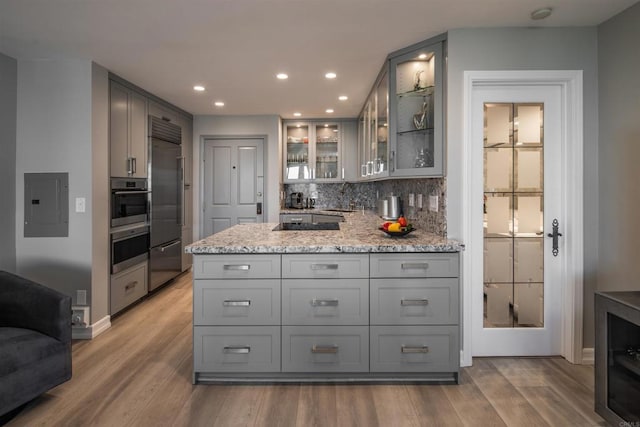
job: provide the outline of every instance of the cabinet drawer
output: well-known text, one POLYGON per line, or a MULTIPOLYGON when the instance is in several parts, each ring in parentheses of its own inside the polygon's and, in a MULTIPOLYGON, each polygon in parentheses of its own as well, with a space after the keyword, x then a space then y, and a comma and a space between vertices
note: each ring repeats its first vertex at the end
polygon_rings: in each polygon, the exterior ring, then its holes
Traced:
POLYGON ((245 327, 241 326, 228 327, 195 326, 193 338, 194 358, 194 372, 276 372, 280 371, 280 328, 276 326, 245 327))
POLYGON ((459 331, 458 326, 371 326, 371 372, 453 372, 459 370, 459 331))
POLYGON ((282 278, 367 278, 369 269, 369 258, 368 254, 306 254, 302 255, 282 255, 282 278))
POLYGON ((193 274, 195 279, 255 279, 280 278, 280 255, 243 255, 201 255, 194 257, 193 274))
POLYGON ((145 262, 130 268, 117 274, 111 276, 110 291, 110 311, 111 315, 115 314, 147 294, 147 280, 148 264, 145 260, 145 262))
POLYGON ((371 279, 371 324, 384 325, 403 325, 444 324, 455 325, 459 323, 459 307, 458 278, 440 278, 432 279, 422 278, 420 279, 371 279))
POLYGON ((459 277, 458 253, 399 253, 397 254, 371 254, 371 258, 370 262, 371 268, 370 276, 373 277, 438 277, 459 277))
POLYGON ((369 328, 365 326, 305 326, 301 327, 291 326, 282 326, 282 372, 366 372, 369 368, 369 328))
POLYGON ((292 214, 286 213, 288 214, 280 214, 280 223, 312 223, 312 214, 307 214, 303 213, 299 214, 292 214))
POLYGON ((252 280, 221 280, 201 279, 194 280, 193 299, 193 305, 194 325, 280 325, 280 279, 252 280))
POLYGON ((282 325, 367 325, 369 321, 369 292, 367 279, 318 279, 314 280, 294 279, 283 279, 282 284, 282 325))

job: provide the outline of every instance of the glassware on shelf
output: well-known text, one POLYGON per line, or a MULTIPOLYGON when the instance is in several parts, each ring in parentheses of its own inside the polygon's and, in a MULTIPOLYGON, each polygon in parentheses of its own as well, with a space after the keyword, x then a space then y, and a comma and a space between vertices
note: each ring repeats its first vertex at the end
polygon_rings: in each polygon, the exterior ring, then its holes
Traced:
POLYGON ((428 154, 426 149, 424 148, 420 148, 417 150, 417 154, 415 159, 415 163, 414 167, 417 168, 423 168, 428 166, 429 165, 428 158, 428 154))

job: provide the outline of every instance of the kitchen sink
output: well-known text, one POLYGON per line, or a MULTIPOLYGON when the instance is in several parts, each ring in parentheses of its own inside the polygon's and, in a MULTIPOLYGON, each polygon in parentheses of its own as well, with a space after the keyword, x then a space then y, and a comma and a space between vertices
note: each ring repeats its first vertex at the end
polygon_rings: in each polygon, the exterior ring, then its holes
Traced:
POLYGON ((276 226, 272 231, 311 231, 334 230, 340 230, 339 223, 337 222, 320 222, 318 223, 281 223, 276 226))

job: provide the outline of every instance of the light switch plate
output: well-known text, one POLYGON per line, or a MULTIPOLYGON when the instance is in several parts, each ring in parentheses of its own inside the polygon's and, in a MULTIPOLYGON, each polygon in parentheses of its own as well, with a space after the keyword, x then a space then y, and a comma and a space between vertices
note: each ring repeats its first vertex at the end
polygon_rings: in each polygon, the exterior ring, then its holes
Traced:
POLYGON ((76 213, 84 213, 86 210, 86 199, 83 197, 79 197, 75 199, 76 206, 75 209, 76 213))

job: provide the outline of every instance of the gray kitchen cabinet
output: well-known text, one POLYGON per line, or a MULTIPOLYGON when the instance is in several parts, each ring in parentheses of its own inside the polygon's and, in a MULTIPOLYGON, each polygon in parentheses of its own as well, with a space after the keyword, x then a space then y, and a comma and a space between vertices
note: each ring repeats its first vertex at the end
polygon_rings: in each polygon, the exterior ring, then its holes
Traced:
POLYGON ((372 180, 390 177, 437 177, 444 176, 445 151, 446 141, 444 130, 444 119, 446 36, 441 35, 389 54, 364 104, 358 119, 358 150, 360 170, 360 180, 372 180))
POLYGON ((370 264, 371 278, 371 325, 370 358, 372 372, 435 372, 451 374, 457 382, 460 361, 459 310, 459 257, 457 253, 410 253, 406 254, 371 254, 370 264))
POLYGON ((147 294, 148 285, 147 281, 148 275, 148 261, 143 262, 111 276, 110 283, 110 313, 112 316, 143 297, 147 294))
POLYGON ((145 96, 110 79, 110 106, 109 129, 110 153, 110 173, 112 177, 127 177, 146 178, 148 174, 148 161, 147 120, 148 104, 145 96))
POLYGON ((194 255, 193 331, 194 382, 275 381, 432 381, 457 382, 460 356, 459 303, 459 253, 307 253, 219 254, 194 255))

